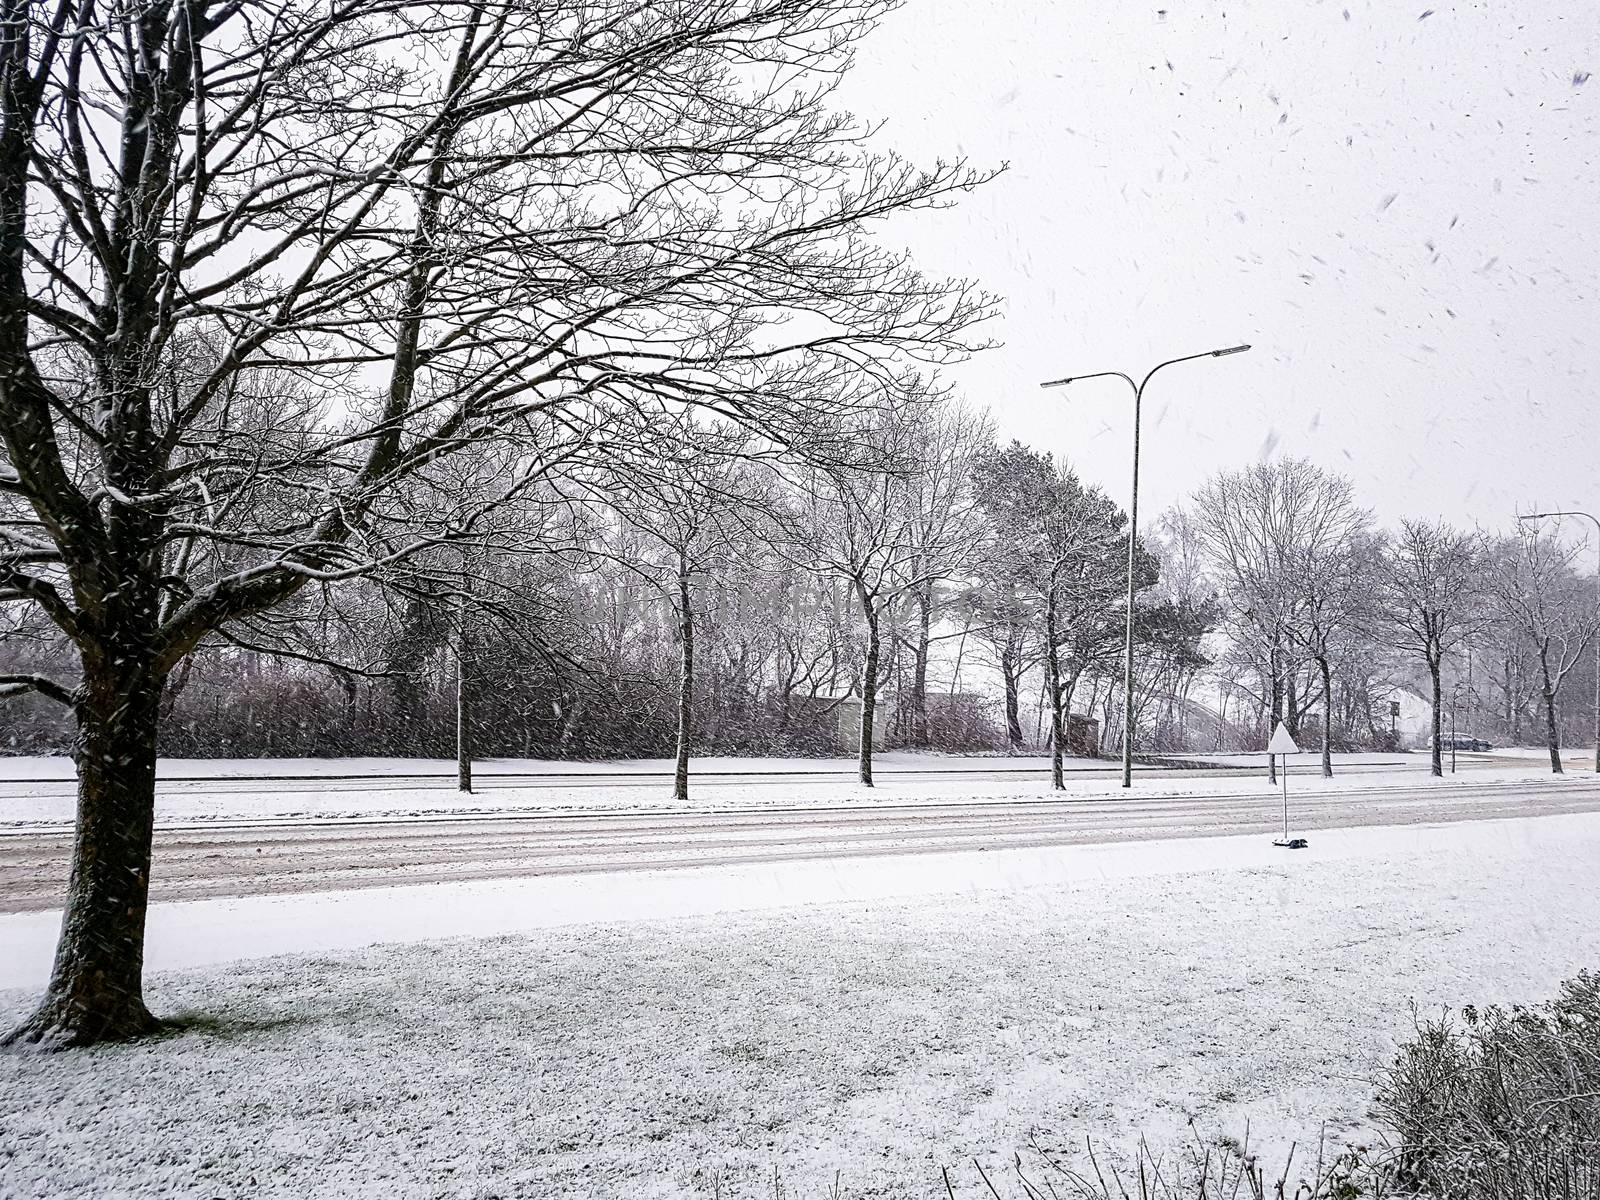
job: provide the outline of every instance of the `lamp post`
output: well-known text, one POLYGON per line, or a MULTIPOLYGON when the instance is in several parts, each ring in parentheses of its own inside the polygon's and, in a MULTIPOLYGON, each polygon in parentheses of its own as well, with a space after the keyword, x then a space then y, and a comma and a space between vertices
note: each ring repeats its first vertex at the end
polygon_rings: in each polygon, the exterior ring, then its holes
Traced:
POLYGON ((1134 661, 1133 657, 1135 580, 1134 576, 1138 509, 1140 422, 1144 387, 1156 373, 1167 366, 1208 357, 1219 357, 1247 351, 1252 347, 1244 344, 1166 360, 1151 368, 1139 383, 1122 371, 1106 371, 1067 377, 1042 383, 1042 388, 1054 388, 1090 379, 1116 377, 1125 381, 1134 392, 1134 411, 1132 453, 1132 485, 1129 518, 1126 632, 1125 637, 1125 679, 1122 787, 1132 787, 1132 746, 1134 713, 1133 686, 1134 661))
MULTIPOLYGON (((1561 510, 1529 514, 1518 517, 1519 524, 1553 517, 1557 518, 1570 516, 1584 518, 1595 524, 1597 532, 1597 556, 1600 556, 1600 518, 1591 513, 1579 510, 1561 510)), ((1600 633, 1596 637, 1595 724, 1595 772, 1600 775, 1600 633)), ((1600 562, 1597 562, 1596 587, 1600 590, 1600 562)))

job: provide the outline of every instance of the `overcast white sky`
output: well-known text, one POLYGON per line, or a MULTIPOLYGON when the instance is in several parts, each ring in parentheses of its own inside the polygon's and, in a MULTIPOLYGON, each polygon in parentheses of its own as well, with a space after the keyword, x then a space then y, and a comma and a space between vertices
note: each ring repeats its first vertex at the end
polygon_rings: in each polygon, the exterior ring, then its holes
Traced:
POLYGON ((957 153, 1010 172, 953 211, 890 230, 913 245, 926 269, 972 275, 1007 299, 994 334, 1006 343, 954 372, 965 394, 994 411, 1004 434, 1055 450, 1125 503, 1132 401, 1120 381, 1041 392, 1040 380, 1105 368, 1135 372, 1165 357, 1247 341, 1253 353, 1168 368, 1146 392, 1142 517, 1188 495, 1208 474, 1271 453, 1305 454, 1352 477, 1363 500, 1386 522, 1403 513, 1503 526, 1529 506, 1600 509, 1600 365, 1595 354, 1600 276, 1600 6, 1593 1, 1303 0, 913 0, 867 45, 844 98, 857 114, 887 119, 887 142, 920 159, 957 153))

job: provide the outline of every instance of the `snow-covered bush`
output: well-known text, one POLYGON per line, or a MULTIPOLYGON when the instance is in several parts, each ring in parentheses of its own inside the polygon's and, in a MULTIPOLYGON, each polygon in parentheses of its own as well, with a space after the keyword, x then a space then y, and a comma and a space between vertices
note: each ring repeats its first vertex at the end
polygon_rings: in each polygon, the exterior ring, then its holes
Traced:
POLYGON ((1584 972, 1563 984, 1557 999, 1535 1007, 1464 1009, 1459 1024, 1446 1017, 1418 1022, 1416 1039, 1403 1047, 1380 1090, 1378 1105, 1398 1148, 1398 1177, 1425 1193, 1455 1200, 1587 1200, 1600 1195, 1600 973, 1584 972))

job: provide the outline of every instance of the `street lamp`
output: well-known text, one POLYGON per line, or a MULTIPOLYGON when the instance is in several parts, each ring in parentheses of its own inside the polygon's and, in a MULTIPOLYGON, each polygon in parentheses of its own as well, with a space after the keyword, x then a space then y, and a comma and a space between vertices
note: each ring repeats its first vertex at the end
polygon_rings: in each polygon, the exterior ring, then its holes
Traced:
MULTIPOLYGON (((1563 510, 1530 514, 1518 517, 1519 524, 1554 517, 1582 517, 1594 523, 1597 531, 1597 555, 1600 555, 1600 519, 1593 514, 1578 510, 1563 510)), ((1600 775, 1600 634, 1596 634, 1595 724, 1595 772, 1600 775)), ((1597 564, 1596 585, 1600 590, 1600 564, 1597 564)))
POLYGON ((1153 376, 1167 366, 1208 357, 1220 357, 1243 352, 1252 348, 1246 344, 1170 359, 1155 365, 1137 384, 1130 375, 1119 371, 1107 371, 1068 377, 1042 383, 1040 387, 1053 388, 1091 379, 1114 377, 1124 380, 1134 391, 1134 407, 1132 458, 1132 488, 1129 519, 1127 598, 1125 645, 1125 698, 1123 744, 1123 788, 1132 788, 1132 746, 1134 713, 1133 690, 1134 662, 1133 658, 1136 536, 1137 531, 1140 436, 1140 422, 1143 390, 1153 376))

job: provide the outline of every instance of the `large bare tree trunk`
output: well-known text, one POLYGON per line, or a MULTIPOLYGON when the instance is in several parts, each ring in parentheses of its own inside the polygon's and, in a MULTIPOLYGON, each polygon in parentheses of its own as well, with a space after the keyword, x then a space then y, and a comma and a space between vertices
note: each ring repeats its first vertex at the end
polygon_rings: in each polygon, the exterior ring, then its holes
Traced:
POLYGON ((1052 787, 1057 790, 1064 790, 1064 765, 1063 761, 1065 726, 1062 710, 1062 692, 1060 666, 1057 641, 1055 596, 1052 592, 1047 601, 1046 624, 1046 678, 1051 721, 1052 787))
POLYGON ((1433 776, 1443 778, 1442 758, 1442 700, 1441 659, 1430 655, 1429 662, 1431 685, 1431 758, 1430 769, 1433 776))
POLYGON ((1000 655, 1000 668, 1004 686, 1008 743, 1011 750, 1020 750, 1023 745, 1023 733, 1020 722, 1020 673, 1014 653, 1008 648, 1000 655))
POLYGON ((1319 657, 1317 661, 1323 686, 1323 704, 1322 727, 1321 762, 1322 774, 1324 778, 1333 778, 1331 753, 1332 703, 1331 682, 1331 670, 1327 657, 1319 657))
POLYGON ((572 753, 582 734, 582 726, 585 713, 585 696, 580 692, 576 692, 560 714, 560 728, 555 749, 556 757, 565 759, 572 753))
POLYGON ((931 629, 932 583, 916 590, 915 599, 918 611, 917 641, 914 653, 912 682, 910 691, 911 711, 911 739, 913 746, 926 749, 930 743, 927 709, 927 686, 931 629))
POLYGON ((687 803, 689 799, 689 763, 693 708, 694 668, 694 621, 689 579, 686 573, 680 573, 677 581, 680 652, 680 673, 677 712, 676 756, 674 776, 674 800, 687 803))
POLYGON ((1554 774, 1564 774, 1560 756, 1559 735, 1556 711, 1556 695, 1551 681, 1547 657, 1548 652, 1546 645, 1540 645, 1540 658, 1542 685, 1546 722, 1546 735, 1552 770, 1554 774))
POLYGON ((161 687, 124 661, 86 664, 76 706, 79 731, 76 753, 79 782, 75 843, 62 928, 49 985, 38 1009, 3 1042, 54 1049, 132 1038, 153 1032, 161 1026, 145 1006, 142 993, 143 953, 152 845, 157 740, 161 687))
POLYGON ((862 680, 862 696, 860 722, 860 744, 858 754, 859 778, 862 785, 873 787, 873 741, 880 652, 878 618, 871 605, 864 603, 868 633, 862 680))
MULTIPOLYGON (((368 725, 357 678, 348 672, 334 671, 334 679, 341 692, 341 697, 348 720, 341 735, 333 739, 338 755, 349 755, 357 753, 357 747, 368 744, 368 725)), ((175 684, 181 685, 194 661, 193 657, 185 659, 183 667, 175 678, 169 680, 165 692, 171 694, 175 684)), ((165 725, 171 714, 171 701, 164 697, 161 724, 165 725)))
POLYGON ((1506 678, 1506 732, 1510 737, 1510 745, 1519 747, 1522 742, 1522 714, 1512 714, 1512 698, 1510 698, 1510 656, 1501 660, 1504 665, 1504 678, 1506 678))
MULTIPOLYGON (((1275 733, 1282 716, 1284 693, 1279 650, 1277 645, 1269 646, 1270 702, 1270 715, 1267 736, 1269 740, 1275 733)), ((1277 775, 1276 756, 1269 753, 1267 757, 1269 770, 1269 782, 1274 784, 1278 782, 1277 775)))

